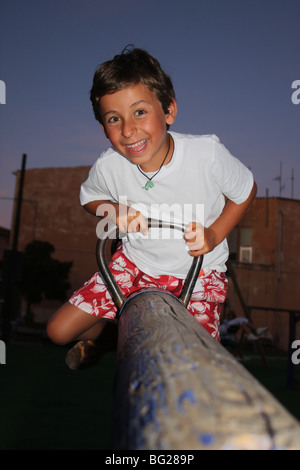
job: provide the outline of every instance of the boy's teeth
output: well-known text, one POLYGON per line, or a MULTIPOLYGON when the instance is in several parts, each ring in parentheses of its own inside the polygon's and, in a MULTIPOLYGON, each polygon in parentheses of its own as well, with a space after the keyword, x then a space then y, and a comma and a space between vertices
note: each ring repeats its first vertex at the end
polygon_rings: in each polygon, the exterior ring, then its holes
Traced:
POLYGON ((146 138, 145 140, 138 142, 132 145, 128 145, 126 146, 130 149, 140 146, 144 145, 146 141, 146 138))

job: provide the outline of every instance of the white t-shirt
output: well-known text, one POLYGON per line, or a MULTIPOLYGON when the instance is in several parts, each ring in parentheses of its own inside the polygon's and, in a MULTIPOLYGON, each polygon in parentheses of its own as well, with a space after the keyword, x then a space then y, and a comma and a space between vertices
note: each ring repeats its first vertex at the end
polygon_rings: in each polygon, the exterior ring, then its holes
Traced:
MULTIPOLYGON (((158 174, 153 178, 154 187, 147 190, 143 189, 148 179, 126 158, 112 148, 102 153, 90 170, 89 177, 81 186, 80 199, 82 206, 94 200, 106 200, 124 203, 140 210, 145 216, 155 219, 187 223, 193 221, 197 221, 208 227, 220 216, 225 204, 225 196, 237 204, 244 202, 248 198, 253 186, 253 174, 239 160, 232 156, 215 135, 195 136, 169 132, 174 141, 174 151, 171 161, 162 167, 158 174)), ((191 265, 193 259, 189 254, 181 231, 172 232, 164 229, 150 229, 146 237, 140 233, 128 234, 123 241, 125 255, 142 271, 152 276, 169 275, 184 279, 191 265)), ((207 272, 214 270, 221 272, 226 271, 226 261, 228 257, 228 246, 225 239, 211 252, 204 256, 202 268, 207 272)), ((153 173, 146 173, 150 178, 153 173)))

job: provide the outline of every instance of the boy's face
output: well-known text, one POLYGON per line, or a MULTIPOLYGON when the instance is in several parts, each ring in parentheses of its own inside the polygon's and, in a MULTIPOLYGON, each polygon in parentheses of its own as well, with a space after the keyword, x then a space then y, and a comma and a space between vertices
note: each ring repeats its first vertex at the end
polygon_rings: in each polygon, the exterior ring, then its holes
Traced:
MULTIPOLYGON (((177 109, 175 100, 171 104, 169 108, 169 115, 164 113, 160 102, 151 90, 140 82, 139 84, 121 90, 111 94, 104 95, 100 100, 100 110, 103 123, 102 127, 107 137, 118 152, 125 156, 133 163, 140 166, 144 171, 154 171, 159 168, 168 150, 167 124, 171 125, 175 120, 177 109)), ((170 162, 172 155, 172 147, 171 149, 165 163, 170 162)))

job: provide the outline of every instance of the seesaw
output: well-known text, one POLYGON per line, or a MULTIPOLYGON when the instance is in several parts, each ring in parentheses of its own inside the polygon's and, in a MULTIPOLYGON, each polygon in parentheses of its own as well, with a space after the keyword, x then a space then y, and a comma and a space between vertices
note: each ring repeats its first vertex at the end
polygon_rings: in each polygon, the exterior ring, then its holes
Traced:
MULTIPOLYGON (((233 356, 200 325, 186 309, 202 264, 202 257, 194 258, 180 297, 175 297, 171 293, 154 289, 143 289, 125 299, 110 271, 106 258, 106 243, 113 235, 122 237, 115 226, 110 226, 97 242, 97 259, 100 272, 118 309, 118 340, 115 385, 113 427, 113 448, 120 450, 294 450, 300 450, 300 424, 233 356)), ((151 221, 151 227, 170 227, 170 224, 151 221)), ((172 228, 184 231, 183 225, 171 224, 172 228)))

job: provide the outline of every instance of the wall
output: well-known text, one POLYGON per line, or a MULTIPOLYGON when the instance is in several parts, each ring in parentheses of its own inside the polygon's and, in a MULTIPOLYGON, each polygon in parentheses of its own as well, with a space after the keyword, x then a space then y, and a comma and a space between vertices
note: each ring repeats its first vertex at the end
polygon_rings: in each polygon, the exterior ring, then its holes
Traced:
MULTIPOLYGON (((85 211, 79 203, 79 192, 81 183, 87 178, 89 167, 75 167, 73 168, 51 168, 26 170, 23 191, 23 198, 18 245, 18 249, 22 251, 26 245, 33 240, 47 241, 54 245, 55 251, 52 256, 62 261, 73 261, 70 277, 72 287, 70 294, 94 273, 97 269, 95 250, 97 240, 96 233, 96 227, 97 219, 85 211)), ((45 302, 41 305, 33 306, 38 321, 44 321, 55 311, 59 304, 55 302, 45 302)), ((16 172, 16 195, 20 176, 20 172, 16 172)))
MULTIPOLYGON (((252 263, 240 263, 237 258, 233 263, 239 285, 245 301, 248 306, 255 306, 279 309, 289 309, 300 310, 300 297, 299 293, 300 277, 300 247, 299 243, 300 223, 300 201, 280 198, 257 198, 237 228, 237 246, 235 250, 238 254, 239 242, 239 234, 243 227, 252 227, 252 263)), ((258 326, 263 326, 267 323, 278 347, 286 350, 288 346, 288 313, 265 312, 260 310, 253 313, 253 319, 258 326)), ((228 298, 231 306, 238 314, 243 314, 237 294, 234 289, 233 282, 230 282, 228 298)), ((298 323, 297 330, 298 339, 300 331, 298 323)))

